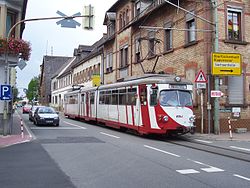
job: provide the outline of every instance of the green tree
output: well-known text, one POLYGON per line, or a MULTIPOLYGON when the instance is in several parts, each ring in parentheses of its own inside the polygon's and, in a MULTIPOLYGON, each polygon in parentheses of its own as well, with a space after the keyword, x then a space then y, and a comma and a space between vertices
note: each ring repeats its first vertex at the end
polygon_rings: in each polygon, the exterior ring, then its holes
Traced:
POLYGON ((38 95, 39 91, 38 93, 39 87, 39 78, 37 77, 33 77, 35 78, 32 78, 28 85, 28 89, 26 95, 29 101, 32 101, 33 99, 36 100, 38 99, 38 95))
POLYGON ((13 98, 13 99, 14 102, 18 101, 18 96, 19 92, 17 88, 15 87, 14 86, 12 90, 13 94, 12 92, 13 98))

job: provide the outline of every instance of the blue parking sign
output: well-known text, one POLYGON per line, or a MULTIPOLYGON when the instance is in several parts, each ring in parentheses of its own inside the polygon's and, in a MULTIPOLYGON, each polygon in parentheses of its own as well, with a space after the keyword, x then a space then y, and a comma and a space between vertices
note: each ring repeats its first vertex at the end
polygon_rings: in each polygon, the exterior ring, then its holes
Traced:
POLYGON ((1 85, 0 96, 0 100, 11 100, 12 98, 12 93, 11 90, 12 92, 11 85, 1 85))

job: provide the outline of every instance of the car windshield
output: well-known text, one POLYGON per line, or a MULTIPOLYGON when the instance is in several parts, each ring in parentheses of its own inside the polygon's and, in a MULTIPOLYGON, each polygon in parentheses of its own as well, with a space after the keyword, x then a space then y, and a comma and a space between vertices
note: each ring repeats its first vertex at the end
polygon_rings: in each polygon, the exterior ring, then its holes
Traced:
POLYGON ((189 91, 173 90, 164 90, 160 92, 160 105, 163 106, 192 106, 192 97, 190 92, 189 91))
POLYGON ((33 106, 29 105, 25 105, 24 108, 31 108, 33 106))
POLYGON ((32 111, 34 111, 40 106, 33 106, 32 109, 32 111))
POLYGON ((47 114, 52 114, 56 113, 54 109, 49 107, 44 107, 46 108, 40 108, 38 109, 38 113, 47 114))

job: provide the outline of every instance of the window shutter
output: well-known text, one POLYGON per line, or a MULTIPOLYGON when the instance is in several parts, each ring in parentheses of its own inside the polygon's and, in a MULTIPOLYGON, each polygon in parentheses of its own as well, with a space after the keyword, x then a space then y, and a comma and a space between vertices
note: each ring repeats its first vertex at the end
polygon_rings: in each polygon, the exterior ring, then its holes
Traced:
POLYGON ((244 102, 243 85, 243 76, 231 76, 233 77, 228 77, 228 94, 229 104, 237 104, 242 105, 244 102))

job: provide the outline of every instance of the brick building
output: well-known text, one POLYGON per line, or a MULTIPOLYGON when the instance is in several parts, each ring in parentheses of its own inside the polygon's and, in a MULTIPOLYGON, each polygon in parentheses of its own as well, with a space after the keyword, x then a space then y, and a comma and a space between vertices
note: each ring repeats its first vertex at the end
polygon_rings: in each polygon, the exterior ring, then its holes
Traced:
POLYGON ((58 56, 47 56, 47 55, 43 57, 43 61, 41 65, 40 66, 41 73, 40 78, 40 83, 39 94, 40 96, 39 103, 43 105, 49 105, 50 102, 51 104, 52 98, 51 83, 51 79, 53 78, 55 73, 63 66, 65 66, 65 63, 69 61, 72 57, 58 56))
MULTIPOLYGON (((228 131, 228 127, 227 118, 233 115, 236 120, 232 123, 233 128, 242 127, 250 128, 249 108, 250 100, 249 89, 250 91, 250 66, 249 68, 250 48, 249 43, 250 37, 250 33, 246 31, 250 30, 250 6, 249 1, 245 0, 241 1, 236 0, 228 1, 186 1, 176 0, 169 2, 162 0, 119 0, 106 12, 104 23, 107 27, 107 39, 104 44, 104 84, 120 81, 127 77, 149 73, 160 73, 175 74, 186 78, 194 82, 197 74, 201 69, 207 77, 208 81, 206 88, 203 92, 205 94, 204 103, 204 132, 214 131, 214 127, 213 120, 214 98, 210 98, 210 90, 214 90, 215 86, 214 82, 215 78, 211 71, 211 55, 214 51, 215 37, 215 15, 218 14, 217 24, 219 32, 218 35, 218 51, 222 53, 232 53, 241 54, 241 75, 237 76, 231 75, 219 75, 217 80, 219 81, 219 89, 224 93, 223 97, 219 98, 219 131, 224 132, 228 131), (213 2, 217 3, 217 12, 213 7, 213 2), (208 109, 210 103, 212 111, 208 109)), ((201 100, 194 86, 194 103, 198 132, 201 128, 201 100)))

